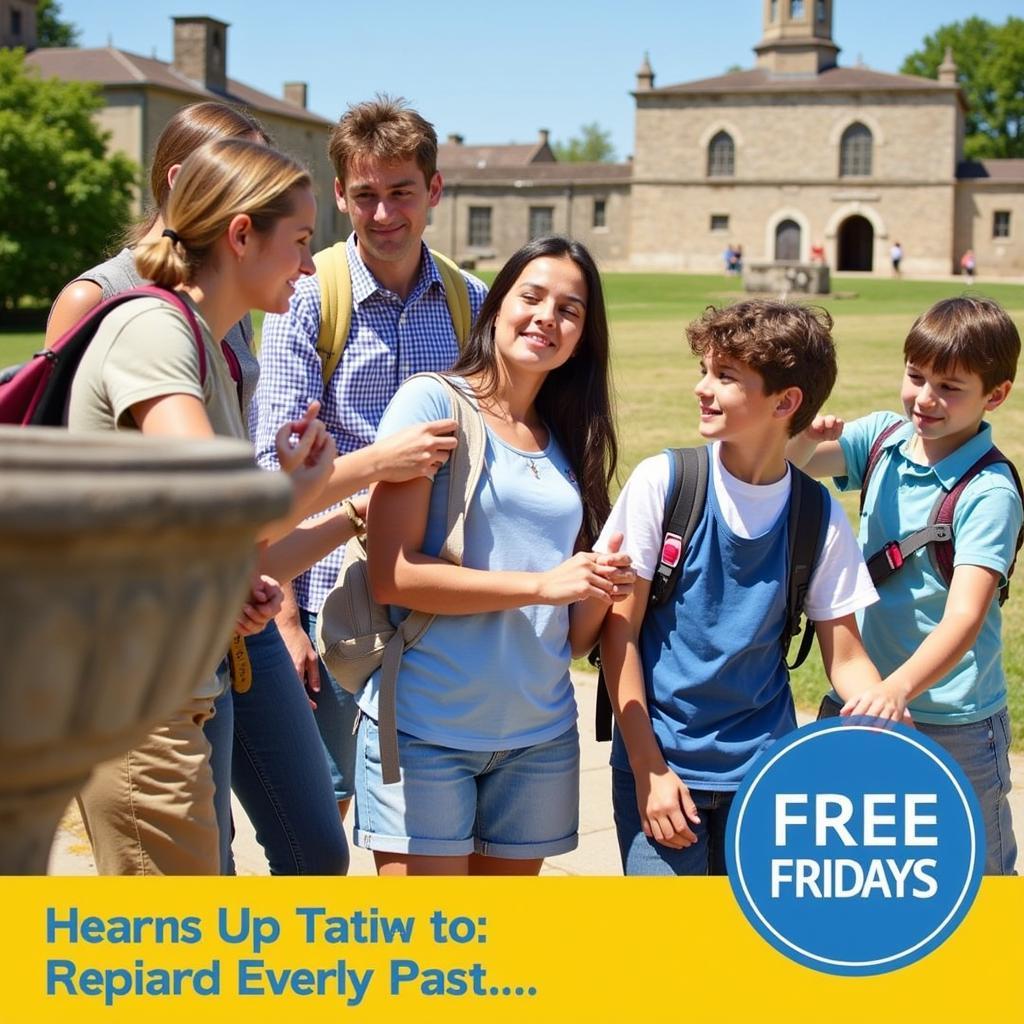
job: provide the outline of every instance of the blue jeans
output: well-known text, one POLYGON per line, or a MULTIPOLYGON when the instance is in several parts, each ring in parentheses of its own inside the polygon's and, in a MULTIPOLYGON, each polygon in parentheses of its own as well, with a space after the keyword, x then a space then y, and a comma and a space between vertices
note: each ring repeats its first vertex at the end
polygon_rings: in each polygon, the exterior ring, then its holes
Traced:
MULTIPOLYGON (((317 707, 314 712, 314 718, 320 733, 329 766, 336 800, 340 801, 352 797, 355 791, 355 771, 357 712, 356 698, 341 687, 330 674, 323 661, 318 659, 321 688, 319 693, 313 695, 317 707)), ((317 613, 300 609, 300 621, 310 638, 314 651, 317 649, 316 638, 317 613)))
POLYGON ((331 785, 330 774, 307 698, 276 624, 272 622, 259 634, 245 639, 254 677, 249 691, 234 694, 234 743, 232 765, 232 786, 255 828, 257 838, 267 856, 271 874, 346 874, 349 861, 348 847, 331 785))
POLYGON ((675 849, 662 844, 644 834, 637 802, 634 777, 630 771, 613 768, 613 812, 624 875, 630 876, 698 876, 726 874, 725 839, 727 820, 735 792, 727 792, 690 789, 690 795, 699 811, 700 824, 689 823, 698 841, 685 849, 675 849))
MULTIPOLYGON (((234 834, 231 805, 231 771, 234 719, 232 694, 229 686, 214 703, 214 715, 203 725, 203 732, 211 747, 210 760, 215 788, 214 804, 220 843, 221 875, 235 875, 235 868, 231 846, 234 834)), ((225 662, 222 666, 225 680, 227 669, 225 662)), ((222 671, 218 668, 218 677, 222 677, 222 671)))
MULTIPOLYGON (((940 745, 960 767, 970 782, 980 803, 985 831, 985 859, 984 874, 989 875, 1015 875, 1017 853, 1008 798, 1011 788, 1009 758, 1010 728, 1008 711, 1005 707, 988 718, 975 723, 951 725, 914 724, 916 729, 940 745)), ((839 715, 840 705, 826 695, 819 710, 818 720, 839 715)))

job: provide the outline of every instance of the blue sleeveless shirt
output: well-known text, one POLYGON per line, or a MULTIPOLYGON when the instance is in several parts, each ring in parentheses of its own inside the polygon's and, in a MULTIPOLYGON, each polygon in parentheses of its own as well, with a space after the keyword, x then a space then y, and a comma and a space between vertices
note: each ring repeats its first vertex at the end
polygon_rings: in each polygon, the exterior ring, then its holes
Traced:
MULTIPOLYGON (((720 511, 713 484, 710 480, 703 517, 687 550, 673 597, 662 606, 649 608, 641 630, 640 645, 648 707, 654 733, 669 767, 692 789, 735 791, 759 752, 796 727, 795 712, 780 640, 785 621, 788 566, 788 502, 768 532, 756 538, 742 538, 729 530, 720 511)), ((629 770, 628 756, 620 734, 614 735, 612 766, 629 770)))

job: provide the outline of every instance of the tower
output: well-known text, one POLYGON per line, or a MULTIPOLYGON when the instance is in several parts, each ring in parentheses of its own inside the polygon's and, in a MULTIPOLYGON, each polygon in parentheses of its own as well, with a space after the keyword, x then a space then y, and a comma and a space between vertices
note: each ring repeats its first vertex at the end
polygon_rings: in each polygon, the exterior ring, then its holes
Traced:
POLYGON ((757 58, 757 66, 775 75, 815 75, 836 65, 839 48, 832 40, 832 18, 833 0, 763 0, 763 14, 764 32, 762 41, 754 47, 757 58))

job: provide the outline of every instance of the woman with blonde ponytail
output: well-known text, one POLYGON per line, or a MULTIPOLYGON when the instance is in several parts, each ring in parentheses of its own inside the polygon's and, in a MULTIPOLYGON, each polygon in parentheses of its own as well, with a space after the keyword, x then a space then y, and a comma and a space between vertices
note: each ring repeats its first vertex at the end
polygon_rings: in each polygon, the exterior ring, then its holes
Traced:
MULTIPOLYGON (((216 434, 247 437, 231 372, 217 343, 252 308, 284 312, 298 277, 313 272, 310 246, 316 210, 309 173, 289 157, 249 140, 224 139, 203 145, 183 162, 166 205, 160 233, 137 244, 135 256, 139 276, 175 292, 190 306, 201 330, 207 372, 202 375, 196 339, 180 310, 158 297, 143 296, 116 307, 105 317, 82 360, 70 392, 69 427, 73 430, 137 429, 147 434, 202 439, 216 434)), ((177 716, 157 729, 136 750, 99 768, 79 799, 101 874, 215 874, 221 870, 222 853, 215 812, 210 746, 202 732, 222 685, 206 679, 177 716)), ((270 525, 263 540, 278 540, 315 505, 333 468, 334 447, 316 416, 315 402, 301 420, 282 426, 278 451, 296 489, 295 512, 290 522, 270 525)))

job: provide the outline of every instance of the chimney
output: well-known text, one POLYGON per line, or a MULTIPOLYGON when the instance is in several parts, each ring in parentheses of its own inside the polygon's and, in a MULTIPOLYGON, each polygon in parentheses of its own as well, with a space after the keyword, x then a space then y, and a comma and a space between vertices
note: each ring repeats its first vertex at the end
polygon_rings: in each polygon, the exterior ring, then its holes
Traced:
POLYGON ((227 93, 226 56, 228 23, 207 17, 174 17, 174 47, 173 68, 184 76, 212 91, 222 93, 227 93))
POLYGON ((654 85, 654 73, 649 60, 649 54, 645 51, 643 61, 636 74, 636 92, 641 92, 653 90, 654 85))
POLYGON ((306 109, 308 98, 308 84, 304 82, 284 82, 283 92, 285 101, 296 106, 306 109))
POLYGON ((464 142, 464 136, 457 133, 449 133, 446 140, 449 145, 462 145, 464 142))
POLYGON ((541 128, 538 133, 538 144, 541 146, 545 146, 549 144, 549 130, 541 128))
POLYGON ((951 46, 947 47, 945 53, 943 62, 938 68, 938 79, 941 83, 948 84, 957 84, 958 76, 958 68, 954 60, 951 46))

